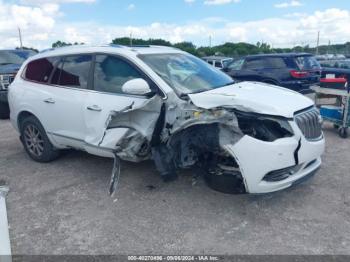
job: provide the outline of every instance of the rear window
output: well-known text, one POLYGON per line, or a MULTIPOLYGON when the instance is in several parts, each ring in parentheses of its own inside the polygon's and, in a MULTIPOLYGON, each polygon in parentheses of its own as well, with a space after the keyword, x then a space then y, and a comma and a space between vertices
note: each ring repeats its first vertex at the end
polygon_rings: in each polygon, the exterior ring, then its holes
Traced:
POLYGON ((297 56, 299 57, 295 57, 295 61, 300 70, 308 70, 316 68, 320 68, 320 65, 318 61, 312 56, 297 56))
POLYGON ((28 81, 29 80, 41 83, 47 83, 54 68, 55 62, 58 60, 55 58, 44 58, 42 59, 34 60, 28 64, 26 69, 25 72, 25 77, 28 81))
POLYGON ((72 56, 68 56, 63 58, 60 63, 57 67, 51 81, 52 84, 69 87, 84 89, 87 89, 92 57, 91 55, 76 55, 72 56))

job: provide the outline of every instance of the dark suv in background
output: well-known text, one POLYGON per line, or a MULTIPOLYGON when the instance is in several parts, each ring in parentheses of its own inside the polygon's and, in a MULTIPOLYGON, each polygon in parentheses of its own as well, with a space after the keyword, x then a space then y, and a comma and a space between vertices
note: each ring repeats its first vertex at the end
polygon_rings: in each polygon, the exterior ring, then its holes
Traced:
POLYGON ((22 63, 29 57, 37 53, 33 51, 29 50, 24 50, 18 49, 20 50, 0 50, 0 119, 5 119, 9 117, 9 109, 7 97, 7 93, 8 87, 14 79, 14 78, 22 63))
POLYGON ((258 81, 285 87, 304 94, 312 93, 310 86, 319 84, 321 73, 321 67, 313 55, 305 53, 286 53, 284 54, 271 54, 253 55, 238 59, 235 60, 224 69, 225 72, 230 75, 233 79, 241 81, 258 81))
POLYGON ((346 78, 349 82, 350 78, 350 59, 346 59, 348 60, 330 60, 320 61, 320 63, 322 67, 322 78, 327 78, 327 76, 328 76, 336 78, 346 78))

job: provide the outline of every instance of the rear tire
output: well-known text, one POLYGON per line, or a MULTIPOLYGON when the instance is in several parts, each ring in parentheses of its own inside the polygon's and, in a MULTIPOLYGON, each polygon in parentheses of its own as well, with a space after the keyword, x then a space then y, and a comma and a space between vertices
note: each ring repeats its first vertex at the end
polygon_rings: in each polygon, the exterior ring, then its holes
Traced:
POLYGON ((54 160, 60 155, 60 151, 54 148, 47 136, 47 135, 43 127, 37 118, 33 116, 29 116, 23 120, 20 124, 21 140, 25 149, 27 153, 33 160, 38 162, 45 163, 50 162, 54 160))
POLYGON ((9 117, 9 107, 7 103, 1 102, 0 103, 0 119, 8 119, 9 117))

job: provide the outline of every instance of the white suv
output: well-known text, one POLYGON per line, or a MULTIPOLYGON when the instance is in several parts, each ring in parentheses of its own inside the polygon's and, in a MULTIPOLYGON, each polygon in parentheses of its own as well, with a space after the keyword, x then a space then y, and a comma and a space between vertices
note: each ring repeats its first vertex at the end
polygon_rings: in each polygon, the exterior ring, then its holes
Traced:
POLYGON ((25 149, 31 158, 40 162, 47 162, 57 158, 61 149, 72 148, 86 151, 95 155, 135 162, 153 159, 158 170, 166 181, 176 178, 176 169, 194 167, 204 175, 209 185, 230 192, 265 193, 284 189, 309 177, 320 167, 325 142, 321 129, 321 118, 312 101, 298 93, 279 87, 262 83, 250 82, 233 83, 231 78, 200 59, 176 49, 156 46, 128 47, 111 45, 95 47, 82 46, 62 48, 46 51, 32 57, 23 64, 9 90, 9 99, 12 125, 18 130, 25 149))

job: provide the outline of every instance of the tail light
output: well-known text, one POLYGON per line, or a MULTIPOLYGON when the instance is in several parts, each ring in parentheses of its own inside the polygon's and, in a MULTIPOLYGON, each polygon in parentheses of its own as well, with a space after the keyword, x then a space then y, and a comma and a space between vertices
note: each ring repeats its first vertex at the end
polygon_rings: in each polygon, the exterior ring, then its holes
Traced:
POLYGON ((291 70, 290 73, 292 77, 297 78, 304 78, 308 76, 309 74, 309 72, 305 71, 303 71, 291 70))

